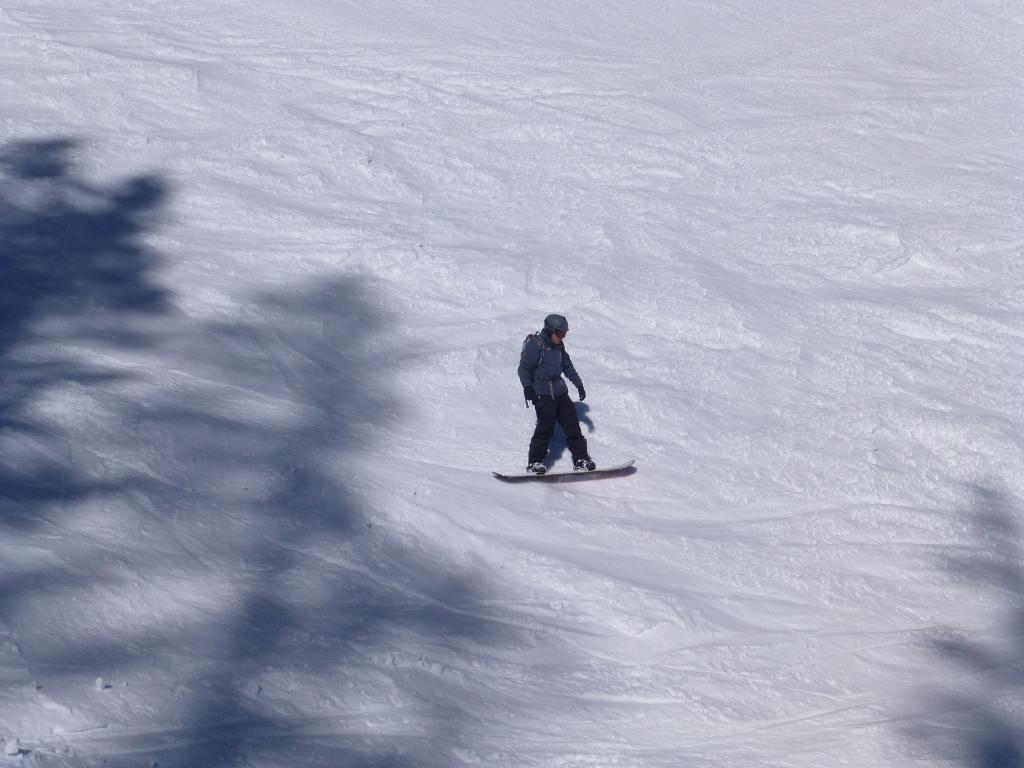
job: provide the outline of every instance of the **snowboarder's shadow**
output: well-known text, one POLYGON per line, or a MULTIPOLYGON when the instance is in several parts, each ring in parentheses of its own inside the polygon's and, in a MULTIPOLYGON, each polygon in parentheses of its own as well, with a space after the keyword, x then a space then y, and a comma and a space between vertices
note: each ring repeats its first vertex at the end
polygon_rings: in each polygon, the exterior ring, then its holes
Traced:
MULTIPOLYGON (((556 424, 555 431, 549 446, 549 453, 544 463, 550 468, 557 464, 563 458, 568 446, 566 436, 560 425, 556 424)), ((593 421, 589 416, 590 406, 582 401, 574 403, 581 426, 585 429, 586 434, 594 433, 595 428, 593 421)))

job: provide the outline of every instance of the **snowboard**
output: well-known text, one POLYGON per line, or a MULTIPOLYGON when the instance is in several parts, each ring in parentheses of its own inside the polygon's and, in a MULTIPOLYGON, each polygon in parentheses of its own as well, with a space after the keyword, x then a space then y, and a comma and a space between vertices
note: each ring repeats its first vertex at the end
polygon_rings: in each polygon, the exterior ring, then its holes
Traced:
POLYGON ((554 478, 566 478, 581 479, 617 473, 624 474, 634 466, 635 458, 624 462, 607 466, 600 466, 596 469, 591 471, 576 471, 571 469, 559 470, 549 469, 543 476, 524 470, 506 472, 492 471, 493 476, 503 481, 536 480, 542 480, 554 478))

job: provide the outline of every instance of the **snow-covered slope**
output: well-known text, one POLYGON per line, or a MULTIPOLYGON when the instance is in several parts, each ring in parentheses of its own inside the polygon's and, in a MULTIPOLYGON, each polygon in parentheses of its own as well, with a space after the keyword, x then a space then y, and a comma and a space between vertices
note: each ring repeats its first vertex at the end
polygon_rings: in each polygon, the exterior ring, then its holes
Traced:
POLYGON ((1024 8, 1001 0, 894 3, 785 0, 710 3, 454 2, 8 0, 0 9, 0 732, 9 763, 45 766, 774 766, 1020 766, 1024 760, 1022 601, 1024 253, 1024 8), (553 310, 570 317, 569 347, 589 393, 579 410, 598 463, 637 457, 638 472, 608 480, 499 484, 489 470, 522 466, 532 425, 515 374, 520 342, 553 310))

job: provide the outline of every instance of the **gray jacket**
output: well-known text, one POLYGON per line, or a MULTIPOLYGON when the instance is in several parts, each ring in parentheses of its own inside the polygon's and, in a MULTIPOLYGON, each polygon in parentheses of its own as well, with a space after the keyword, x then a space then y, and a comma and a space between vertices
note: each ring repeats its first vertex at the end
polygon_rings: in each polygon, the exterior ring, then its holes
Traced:
POLYGON ((572 363, 564 344, 555 345, 546 330, 528 336, 523 344, 518 369, 518 376, 523 387, 533 386, 537 394, 554 399, 568 393, 568 388, 562 377, 563 373, 578 389, 582 386, 582 382, 572 363))

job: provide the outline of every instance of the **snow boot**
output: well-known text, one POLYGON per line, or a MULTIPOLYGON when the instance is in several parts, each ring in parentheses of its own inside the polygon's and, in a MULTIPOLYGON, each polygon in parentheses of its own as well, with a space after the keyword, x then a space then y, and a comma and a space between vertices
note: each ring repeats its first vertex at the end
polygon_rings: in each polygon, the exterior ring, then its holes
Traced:
POLYGON ((532 472, 538 475, 544 475, 547 471, 547 467, 541 462, 535 462, 527 465, 527 471, 532 472))
POLYGON ((596 468, 596 464, 588 455, 574 460, 573 469, 575 471, 594 471, 596 468))

